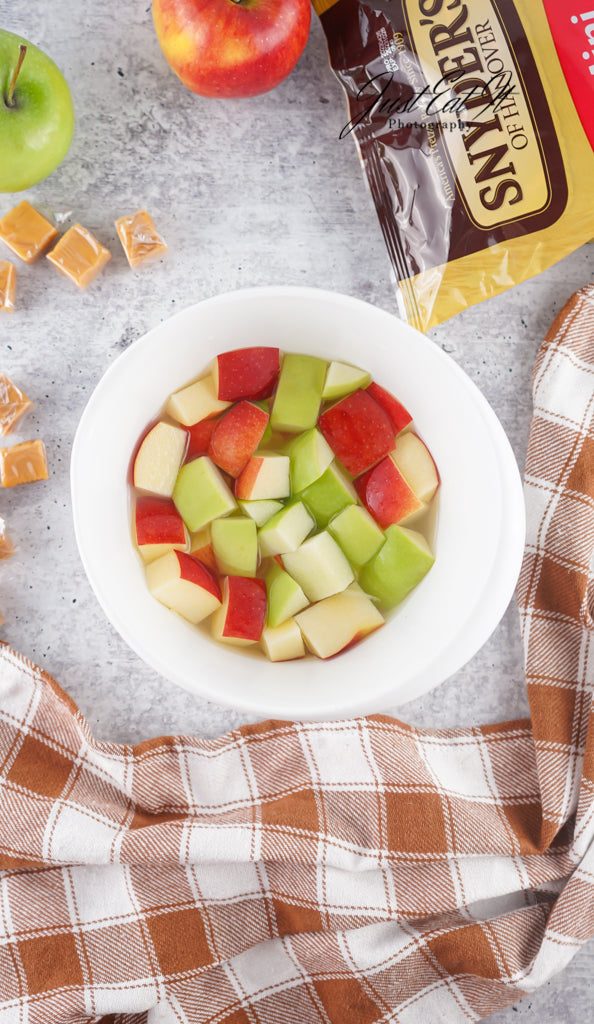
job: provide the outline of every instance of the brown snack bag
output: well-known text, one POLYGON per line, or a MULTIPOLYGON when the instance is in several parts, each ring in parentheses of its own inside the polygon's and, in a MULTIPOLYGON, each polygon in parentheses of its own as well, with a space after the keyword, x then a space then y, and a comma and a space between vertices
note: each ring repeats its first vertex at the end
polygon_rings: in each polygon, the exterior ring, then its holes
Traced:
POLYGON ((594 12, 585 0, 383 0, 313 0, 327 38, 331 65, 347 94, 349 119, 340 132, 341 139, 355 137, 397 281, 403 314, 412 325, 425 331, 465 308, 521 282, 549 267, 594 236, 594 12))

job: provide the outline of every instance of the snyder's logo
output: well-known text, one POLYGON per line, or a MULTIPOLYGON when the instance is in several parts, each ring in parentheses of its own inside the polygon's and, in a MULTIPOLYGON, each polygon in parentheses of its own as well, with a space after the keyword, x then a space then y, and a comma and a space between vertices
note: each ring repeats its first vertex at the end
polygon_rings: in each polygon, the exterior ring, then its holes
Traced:
POLYGON ((582 59, 591 62, 588 67, 589 73, 594 76, 594 10, 571 16, 570 20, 572 24, 583 25, 586 43, 591 48, 582 51, 582 59))
POLYGON ((446 85, 459 104, 456 114, 467 122, 462 133, 443 133, 444 149, 469 218, 479 228, 488 230, 543 212, 551 202, 552 194, 548 169, 534 120, 528 91, 494 0, 475 0, 471 8, 460 0, 407 0, 406 11, 409 32, 425 75, 433 91, 446 85))

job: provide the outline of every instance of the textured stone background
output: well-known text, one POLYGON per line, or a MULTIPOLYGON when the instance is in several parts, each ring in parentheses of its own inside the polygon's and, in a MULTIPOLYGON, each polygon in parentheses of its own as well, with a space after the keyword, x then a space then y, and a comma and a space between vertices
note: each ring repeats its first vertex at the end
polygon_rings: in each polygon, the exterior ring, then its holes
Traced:
MULTIPOLYGON (((272 93, 247 101, 203 100, 184 90, 165 64, 153 31, 149 3, 22 0, 18 5, 0 0, 0 25, 41 45, 59 64, 71 85, 78 117, 73 147, 60 169, 26 195, 34 204, 51 209, 66 225, 79 219, 113 252, 112 262, 89 290, 80 294, 46 262, 19 271, 19 312, 0 323, 0 364, 37 403, 15 440, 41 435, 47 446, 52 478, 46 483, 11 490, 0 496, 0 511, 19 550, 0 570, 0 605, 7 621, 0 636, 53 674, 78 703, 98 738, 133 742, 162 733, 187 732, 213 737, 248 720, 246 715, 192 697, 160 678, 129 650, 105 618, 87 582, 76 549, 70 512, 69 463, 71 444, 82 409, 104 371, 130 343, 176 311, 215 293, 252 285, 289 284, 318 286, 350 294, 397 312, 386 252, 352 140, 337 140, 346 118, 344 98, 329 68, 323 34, 315 17, 307 50, 290 78, 272 93), (171 249, 167 261, 143 273, 130 272, 115 233, 114 218, 142 207, 148 207, 171 249)), ((552 319, 573 291, 593 278, 594 246, 586 246, 546 273, 489 302, 473 308, 430 333, 435 341, 459 362, 493 405, 523 466, 530 416, 530 378, 535 352, 552 319)), ((513 601, 498 629, 471 663, 432 693, 391 711, 419 726, 440 727, 503 720, 527 713, 517 615, 513 601)), ((489 1019, 495 1024, 512 1024, 519 1019, 541 1024, 576 1024, 592 1020, 590 981, 594 967, 594 950, 588 945, 562 974, 529 998, 489 1019)), ((0 212, 6 212, 20 196, 0 196, 0 212)))

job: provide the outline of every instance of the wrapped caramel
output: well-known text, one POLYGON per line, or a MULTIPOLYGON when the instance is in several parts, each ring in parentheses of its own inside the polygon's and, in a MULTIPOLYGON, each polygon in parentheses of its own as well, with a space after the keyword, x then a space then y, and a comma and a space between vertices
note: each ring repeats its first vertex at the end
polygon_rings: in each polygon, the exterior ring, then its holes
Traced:
POLYGON ((594 236, 594 11, 574 0, 313 0, 327 38, 331 64, 348 97, 348 118, 339 135, 356 141, 397 281, 403 314, 412 325, 424 331, 474 303, 498 293, 542 271, 594 236))

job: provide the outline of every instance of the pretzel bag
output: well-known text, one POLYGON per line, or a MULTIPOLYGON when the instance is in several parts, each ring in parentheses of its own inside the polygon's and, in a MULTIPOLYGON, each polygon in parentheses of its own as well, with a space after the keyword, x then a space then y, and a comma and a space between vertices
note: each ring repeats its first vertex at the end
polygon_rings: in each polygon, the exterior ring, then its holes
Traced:
POLYGON ((355 138, 396 278, 401 311, 410 324, 425 331, 465 308, 521 282, 546 269, 594 236, 594 21, 593 0, 313 0, 327 39, 331 65, 347 95, 348 117, 339 138, 355 138))

